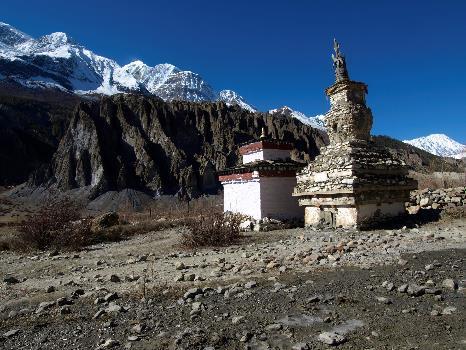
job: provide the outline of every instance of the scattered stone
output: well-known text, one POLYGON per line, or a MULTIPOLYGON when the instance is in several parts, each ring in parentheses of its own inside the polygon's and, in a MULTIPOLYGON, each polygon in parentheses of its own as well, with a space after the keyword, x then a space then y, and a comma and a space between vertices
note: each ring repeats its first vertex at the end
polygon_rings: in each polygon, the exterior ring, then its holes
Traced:
POLYGON ((185 275, 184 276, 184 281, 194 281, 196 277, 196 275, 194 274, 187 274, 185 275))
POLYGON ((191 288, 185 293, 183 297, 185 300, 188 299, 194 299, 197 295, 201 295, 203 293, 201 289, 199 288, 191 288))
POLYGON ((56 291, 55 287, 53 286, 48 286, 46 289, 46 293, 52 293, 56 291))
POLYGON ((175 282, 185 281, 184 280, 184 274, 177 274, 179 275, 175 276, 174 281, 175 282))
POLYGON ((104 299, 105 302, 110 302, 115 300, 119 298, 118 294, 115 292, 111 293, 109 293, 105 295, 103 299, 104 299))
POLYGON ((271 324, 266 327, 266 330, 269 331, 278 331, 282 329, 284 327, 280 324, 276 323, 275 324, 271 324))
POLYGON ((113 282, 117 283, 121 282, 121 281, 120 277, 114 274, 113 273, 110 277, 110 281, 113 282))
POLYGON ((59 306, 72 305, 73 303, 72 301, 67 299, 66 297, 61 297, 63 298, 60 298, 56 300, 56 304, 59 306))
POLYGON ((432 264, 429 264, 425 266, 425 270, 428 271, 432 270, 436 267, 432 264))
POLYGON ((105 312, 110 313, 115 312, 113 313, 117 313, 125 311, 121 306, 115 303, 111 302, 105 310, 105 312))
POLYGON ((99 310, 93 315, 93 319, 97 319, 101 317, 101 316, 105 314, 105 310, 101 309, 99 310))
POLYGON ((243 286, 247 289, 251 289, 256 287, 257 285, 258 284, 254 281, 250 281, 248 282, 243 286))
POLYGON ((178 260, 175 264, 175 269, 178 270, 182 270, 186 268, 185 264, 183 262, 179 261, 178 260))
POLYGON ((410 284, 407 289, 407 291, 408 295, 416 297, 420 296, 424 294, 425 294, 425 287, 416 285, 417 284, 410 284))
POLYGON ((16 284, 20 282, 18 279, 13 276, 7 276, 3 278, 3 282, 4 282, 11 285, 12 284, 16 284))
POLYGON ((398 292, 402 293, 406 293, 408 289, 408 284, 404 284, 400 286, 397 289, 398 292))
POLYGON ((112 348, 118 346, 120 343, 116 340, 110 338, 110 339, 105 340, 105 342, 100 345, 99 345, 97 349, 103 349, 112 348))
POLYGON ((442 311, 442 315, 450 315, 454 313, 455 311, 456 313, 457 308, 455 307, 450 306, 445 308, 442 311))
POLYGON ((324 332, 320 334, 319 333, 318 340, 325 344, 335 346, 343 343, 347 340, 344 336, 339 334, 335 332, 324 332))
POLYGON ((64 307, 60 308, 60 314, 64 315, 72 313, 71 312, 71 308, 70 310, 69 306, 62 306, 64 307))
POLYGON ((141 334, 143 330, 143 328, 144 328, 142 324, 139 323, 135 325, 131 328, 131 332, 137 334, 141 334))
POLYGON ((2 337, 6 338, 10 338, 14 336, 20 332, 20 330, 19 329, 15 329, 13 330, 8 331, 2 335, 4 336, 2 337))
POLYGON ((82 289, 76 289, 76 290, 72 292, 71 297, 75 299, 76 299, 85 294, 85 291, 82 289))
POLYGON ((55 301, 52 301, 48 302, 42 302, 40 303, 38 308, 36 309, 35 313, 38 314, 54 306, 55 305, 55 301))
POLYGON ((298 343, 292 346, 292 350, 310 350, 310 348, 308 344, 306 343, 298 343))
POLYGON ((451 279, 446 279, 442 281, 442 286, 449 289, 454 290, 458 289, 458 284, 455 280, 451 279))
POLYGON ((241 322, 245 317, 243 316, 236 316, 232 317, 232 322, 233 324, 237 324, 241 322))
POLYGON ((399 265, 404 266, 408 263, 408 261, 403 259, 399 259, 398 262, 399 265))
POLYGON ((387 291, 391 291, 394 290, 395 287, 393 283, 388 283, 383 287, 385 287, 387 291))
POLYGON ((386 305, 392 304, 392 300, 388 298, 384 297, 378 297, 376 298, 379 303, 388 304, 386 305))
POLYGON ((443 292, 439 289, 435 288, 426 288, 425 290, 425 294, 427 294, 438 295, 442 293, 443 292))

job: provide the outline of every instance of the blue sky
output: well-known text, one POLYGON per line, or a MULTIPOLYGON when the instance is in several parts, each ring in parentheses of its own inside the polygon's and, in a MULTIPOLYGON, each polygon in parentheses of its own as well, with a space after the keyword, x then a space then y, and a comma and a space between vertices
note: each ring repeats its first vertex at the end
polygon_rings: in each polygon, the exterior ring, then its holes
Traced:
POLYGON ((433 133, 445 133, 460 142, 466 142, 466 0, 413 1, 329 1, 311 0, 265 1, 260 0, 214 1, 139 1, 87 1, 25 1, 17 0, 0 3, 0 19, 33 36, 38 36, 61 30, 96 53, 113 58, 122 65, 139 58, 149 65, 168 62, 181 68, 199 73, 217 90, 229 88, 236 91, 261 110, 265 110, 286 105, 310 115, 325 113, 329 107, 323 91, 334 82, 330 55, 334 36, 341 42, 342 50, 346 56, 350 78, 369 84, 368 103, 374 114, 373 134, 384 134, 401 139, 412 138, 433 133))

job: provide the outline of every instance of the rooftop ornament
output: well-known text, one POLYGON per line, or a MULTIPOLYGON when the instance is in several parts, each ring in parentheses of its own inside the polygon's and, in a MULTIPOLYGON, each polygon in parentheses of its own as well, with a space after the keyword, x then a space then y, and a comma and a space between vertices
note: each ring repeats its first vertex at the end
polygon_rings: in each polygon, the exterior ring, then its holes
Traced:
POLYGON ((333 65, 335 70, 335 74, 336 82, 345 81, 349 80, 349 77, 346 65, 345 56, 341 53, 340 49, 340 45, 336 40, 334 37, 334 49, 335 53, 331 56, 333 61, 333 65))

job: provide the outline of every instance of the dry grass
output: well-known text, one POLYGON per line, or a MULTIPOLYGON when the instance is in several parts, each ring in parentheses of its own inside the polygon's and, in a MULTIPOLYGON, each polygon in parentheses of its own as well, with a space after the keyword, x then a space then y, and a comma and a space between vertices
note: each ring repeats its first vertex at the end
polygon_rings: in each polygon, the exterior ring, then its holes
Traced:
POLYGON ((141 212, 125 211, 120 211, 119 214, 122 224, 120 226, 123 236, 129 236, 168 229, 177 227, 188 226, 195 220, 206 213, 219 214, 223 212, 222 206, 221 197, 217 196, 212 196, 208 197, 202 197, 189 201, 191 202, 180 201, 174 197, 157 200, 150 206, 141 212))
POLYGON ((428 188, 432 189, 451 188, 463 186, 466 186, 466 173, 437 172, 427 174, 415 172, 410 172, 410 176, 418 181, 418 189, 423 189, 428 188))
POLYGON ((242 215, 234 214, 215 213, 213 214, 205 214, 193 219, 187 226, 188 230, 182 235, 181 244, 183 247, 190 248, 220 246, 227 246, 237 243, 241 236, 240 227, 243 217, 242 215))
POLYGON ((441 213, 441 218, 444 220, 457 219, 461 219, 466 218, 466 206, 462 205, 464 206, 461 206, 449 208, 444 209, 441 213))
POLYGON ((21 251, 53 249, 66 250, 78 250, 85 246, 106 241, 115 241, 121 239, 121 231, 117 228, 112 228, 95 232, 91 229, 92 225, 92 218, 83 218, 80 213, 82 206, 67 198, 62 198, 44 205, 37 211, 25 219, 18 228, 18 234, 3 235, 0 244, 0 250, 10 250, 21 251))
POLYGON ((119 211, 120 218, 129 223, 135 223, 157 221, 175 221, 195 217, 207 212, 212 213, 221 213, 223 210, 223 202, 221 196, 207 196, 188 201, 181 201, 174 197, 166 197, 155 200, 151 205, 146 207, 143 212, 135 212, 131 210, 123 210, 119 211))

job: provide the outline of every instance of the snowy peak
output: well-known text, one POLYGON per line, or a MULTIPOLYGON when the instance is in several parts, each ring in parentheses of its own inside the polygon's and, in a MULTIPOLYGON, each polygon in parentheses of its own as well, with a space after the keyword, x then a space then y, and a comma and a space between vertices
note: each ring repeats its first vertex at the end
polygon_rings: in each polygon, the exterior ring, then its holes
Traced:
POLYGON ((306 125, 325 131, 324 115, 318 115, 314 117, 307 117, 304 113, 294 110, 287 106, 282 106, 284 107, 269 110, 269 114, 276 115, 284 115, 290 117, 296 118, 301 122, 306 125))
POLYGON ((20 31, 8 24, 1 22, 0 23, 0 43, 1 43, 8 46, 14 46, 25 42, 31 39, 32 38, 28 35, 20 31))
POLYGON ((160 88, 168 79, 170 75, 171 75, 181 71, 173 65, 165 63, 166 64, 159 64, 153 67, 148 66, 143 61, 138 60, 130 63, 122 67, 122 69, 129 73, 137 80, 146 87, 149 92, 156 94, 158 88, 160 88))
POLYGON ((75 44, 75 43, 66 33, 60 32, 56 32, 41 37, 38 40, 41 44, 55 47, 70 44, 75 44))
POLYGON ((231 90, 223 90, 218 93, 198 74, 190 71, 184 71, 173 65, 166 63, 150 67, 140 60, 136 60, 122 67, 125 71, 129 73, 149 91, 167 101, 176 100, 185 100, 197 102, 206 101, 223 101, 228 105, 238 105, 242 108, 252 112, 257 111, 254 107, 247 103, 243 97, 231 90))
POLYGON ((96 93, 109 95, 119 93, 133 92, 151 93, 167 101, 180 100, 197 102, 206 101, 212 102, 221 100, 230 105, 235 104, 252 112, 257 110, 246 102, 243 97, 231 90, 223 90, 218 93, 198 74, 187 70, 182 70, 171 64, 166 63, 156 65, 152 67, 139 60, 134 61, 124 66, 118 65, 114 60, 100 56, 80 45, 63 32, 57 32, 35 39, 7 24, 0 22, 0 79, 8 78, 29 88, 56 88, 80 94, 89 94, 96 93))
POLYGON ((223 90, 219 92, 219 96, 218 98, 219 100, 224 102, 228 105, 237 105, 244 109, 249 111, 251 112, 255 112, 258 110, 257 109, 246 102, 245 99, 234 91, 230 90, 223 90))
POLYGON ((435 155, 446 157, 461 158, 465 156, 466 146, 452 139, 444 134, 432 134, 425 137, 422 137, 410 140, 404 140, 403 142, 409 144, 426 151, 435 155))

